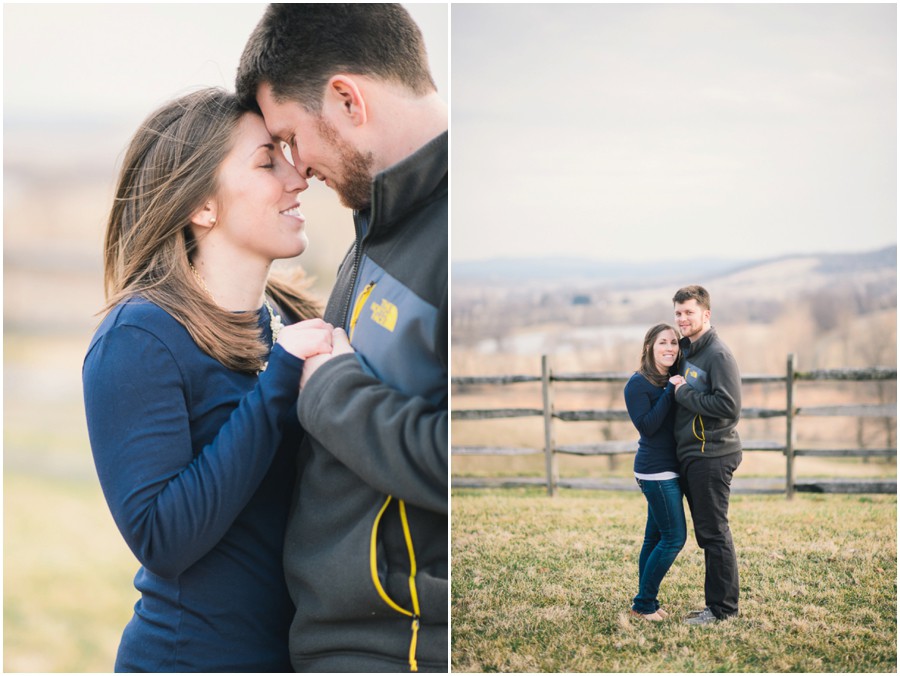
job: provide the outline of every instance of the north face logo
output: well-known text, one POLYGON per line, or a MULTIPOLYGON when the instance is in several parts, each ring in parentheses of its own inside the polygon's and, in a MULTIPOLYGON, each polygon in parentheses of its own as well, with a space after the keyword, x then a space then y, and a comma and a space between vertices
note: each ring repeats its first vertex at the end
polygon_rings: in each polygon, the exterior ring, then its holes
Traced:
POLYGON ((395 329, 398 318, 398 307, 383 298, 380 304, 371 304, 372 314, 372 320, 379 325, 391 332, 395 329))

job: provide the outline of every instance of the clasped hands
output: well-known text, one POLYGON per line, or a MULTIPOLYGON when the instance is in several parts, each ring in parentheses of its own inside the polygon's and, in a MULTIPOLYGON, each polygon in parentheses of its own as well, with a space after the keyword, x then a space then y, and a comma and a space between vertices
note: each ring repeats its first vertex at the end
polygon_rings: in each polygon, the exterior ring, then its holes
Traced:
POLYGON ((675 386, 676 393, 678 388, 687 383, 684 377, 680 375, 670 376, 669 382, 675 386))
POLYGON ((333 357, 354 352, 346 333, 342 328, 335 328, 320 318, 316 318, 289 325, 281 329, 277 341, 286 351, 299 358, 305 360, 300 382, 301 390, 316 370, 333 357))

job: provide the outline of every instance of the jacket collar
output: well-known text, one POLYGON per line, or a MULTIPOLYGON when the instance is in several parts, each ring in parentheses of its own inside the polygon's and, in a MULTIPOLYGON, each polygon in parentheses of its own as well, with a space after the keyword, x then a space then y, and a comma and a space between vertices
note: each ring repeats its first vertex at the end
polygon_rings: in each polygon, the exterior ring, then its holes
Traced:
POLYGON ((682 338, 680 341, 680 345, 685 356, 688 356, 696 353, 705 347, 716 338, 716 332, 715 328, 711 326, 707 332, 696 341, 691 342, 689 338, 682 338))
MULTIPOLYGON (((417 209, 425 202, 447 193, 448 173, 448 132, 443 132, 409 156, 380 173, 374 178, 372 186, 372 200, 368 215, 369 231, 375 229, 382 231, 401 219, 408 213, 417 209)), ((357 213, 357 217, 364 215, 357 213)))

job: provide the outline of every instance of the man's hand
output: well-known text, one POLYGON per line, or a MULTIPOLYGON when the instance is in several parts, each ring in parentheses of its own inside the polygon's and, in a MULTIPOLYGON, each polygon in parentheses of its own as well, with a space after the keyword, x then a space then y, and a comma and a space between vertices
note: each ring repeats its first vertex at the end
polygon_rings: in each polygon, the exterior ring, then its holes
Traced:
POLYGON ((687 383, 683 376, 679 375, 674 376, 670 377, 669 382, 675 386, 676 393, 680 387, 687 383))
POLYGON ((338 355, 355 353, 344 330, 340 328, 333 329, 333 349, 331 353, 323 354, 319 354, 309 358, 304 363, 303 370, 301 375, 300 386, 301 390, 319 367, 326 362, 338 355))

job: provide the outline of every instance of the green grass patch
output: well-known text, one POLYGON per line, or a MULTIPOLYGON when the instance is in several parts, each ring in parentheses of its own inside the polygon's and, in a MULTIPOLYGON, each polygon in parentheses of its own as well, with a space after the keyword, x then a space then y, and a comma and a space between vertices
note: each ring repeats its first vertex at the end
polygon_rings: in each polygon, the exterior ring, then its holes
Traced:
POLYGON ((129 619, 138 596, 131 583, 138 566, 115 527, 97 483, 43 477, 7 471, 4 475, 4 672, 111 672, 122 630, 129 619))
POLYGON ((732 496, 731 520, 741 573, 741 617, 714 625, 691 628, 680 621, 689 610, 703 607, 703 556, 692 537, 663 582, 660 599, 671 614, 666 623, 654 624, 632 620, 627 613, 637 588, 637 564, 647 507, 641 494, 565 491, 551 500, 539 488, 496 491, 454 490, 452 509, 452 670, 473 672, 897 672, 896 589, 897 518, 896 496, 796 496, 791 502, 780 496, 732 496))

